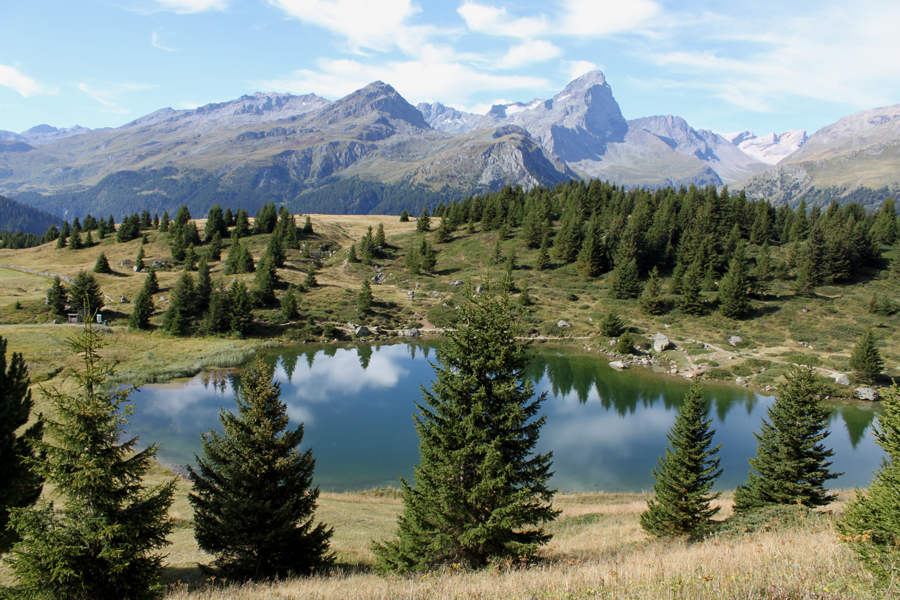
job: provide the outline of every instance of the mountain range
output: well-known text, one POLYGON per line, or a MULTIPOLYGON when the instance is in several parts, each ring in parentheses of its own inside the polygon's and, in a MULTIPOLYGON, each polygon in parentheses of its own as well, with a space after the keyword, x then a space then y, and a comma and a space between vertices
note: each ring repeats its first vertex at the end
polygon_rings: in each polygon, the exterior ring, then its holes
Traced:
POLYGON ((185 205, 200 213, 212 205, 255 207, 272 200, 299 212, 367 213, 409 210, 510 185, 553 185, 574 178, 600 178, 625 186, 725 185, 780 202, 797 202, 803 195, 824 200, 870 188, 897 189, 900 176, 900 105, 870 110, 846 118, 809 136, 802 129, 757 137, 752 132, 724 133, 692 128, 683 118, 669 115, 626 120, 602 72, 596 71, 578 77, 552 98, 495 106, 482 116, 435 103, 412 106, 392 86, 378 81, 333 102, 319 96, 260 93, 191 110, 162 109, 117 128, 90 130, 79 127, 61 130, 44 124, 20 133, 0 131, 0 193, 56 214, 123 214, 146 208, 159 211, 185 205))

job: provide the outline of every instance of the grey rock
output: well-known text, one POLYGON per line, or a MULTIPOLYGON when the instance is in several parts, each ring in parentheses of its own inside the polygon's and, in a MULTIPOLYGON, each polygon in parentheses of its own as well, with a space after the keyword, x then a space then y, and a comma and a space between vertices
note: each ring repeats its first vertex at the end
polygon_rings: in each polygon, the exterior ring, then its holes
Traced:
POLYGON ((878 392, 874 388, 868 387, 859 387, 854 390, 857 397, 862 400, 871 401, 877 401, 879 398, 878 392))
POLYGON ((655 353, 660 353, 667 349, 672 344, 668 337, 661 333, 657 333, 653 339, 653 349, 655 353))
POLYGON ((421 336, 419 330, 415 328, 410 328, 412 329, 407 329, 402 332, 402 336, 409 338, 416 338, 421 336))
POLYGON ((845 386, 849 386, 851 382, 848 375, 839 373, 834 375, 833 376, 836 384, 845 386))
POLYGON ((616 370, 620 371, 628 368, 628 365, 622 361, 618 360, 614 361, 611 361, 609 364, 610 367, 616 370))
POLYGON ((133 263, 134 262, 130 259, 126 259, 122 261, 121 261, 120 265, 123 266, 127 266, 133 263))
POLYGON ((367 327, 363 326, 359 326, 361 327, 356 328, 355 332, 354 332, 356 337, 361 337, 365 336, 370 335, 370 331, 367 327))
POLYGON ((484 293, 486 290, 483 285, 479 284, 475 289, 475 292, 478 294, 484 293))
POLYGON ((129 302, 127 298, 124 296, 122 296, 120 300, 120 303, 125 304, 129 302))
POLYGON ((733 345, 731 346, 736 346, 743 341, 743 338, 739 336, 730 336, 728 339, 729 344, 733 345))
POLYGON ((558 320, 557 327, 560 328, 568 328, 572 326, 569 323, 564 320, 560 320, 559 322, 558 320))
POLYGON ((449 285, 453 287, 456 287, 464 285, 465 284, 461 281, 457 280, 450 283, 449 285))
POLYGON ((737 377, 735 380, 735 381, 738 385, 745 386, 747 385, 746 380, 742 377, 737 377))

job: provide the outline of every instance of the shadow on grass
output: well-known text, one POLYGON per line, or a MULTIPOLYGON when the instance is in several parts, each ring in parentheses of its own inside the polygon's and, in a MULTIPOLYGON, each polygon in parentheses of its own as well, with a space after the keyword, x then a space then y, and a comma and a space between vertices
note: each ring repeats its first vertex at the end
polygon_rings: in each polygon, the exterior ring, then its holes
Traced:
MULTIPOLYGON (((214 589, 222 589, 234 586, 241 586, 244 582, 233 582, 219 579, 206 572, 198 565, 191 566, 167 566, 163 570, 160 582, 166 588, 167 592, 193 592, 214 589)), ((347 563, 336 563, 321 573, 328 576, 347 576, 371 574, 378 572, 373 566, 347 563)))

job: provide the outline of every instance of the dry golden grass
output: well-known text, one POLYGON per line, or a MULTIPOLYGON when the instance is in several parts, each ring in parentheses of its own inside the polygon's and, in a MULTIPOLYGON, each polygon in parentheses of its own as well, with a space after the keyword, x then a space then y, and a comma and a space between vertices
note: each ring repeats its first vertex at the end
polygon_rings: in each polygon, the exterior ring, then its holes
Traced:
MULTIPOLYGON (((560 494, 554 503, 563 513, 551 527, 555 537, 537 565, 501 564, 475 572, 451 569, 406 578, 373 573, 369 540, 392 536, 401 504, 394 495, 355 494, 323 494, 317 516, 336 527, 333 545, 340 563, 331 573, 280 582, 230 585, 205 579, 181 565, 169 571, 167 600, 321 599, 360 600, 408 599, 412 600, 632 598, 650 600, 676 598, 704 600, 771 598, 813 598, 820 599, 889 597, 890 590, 875 590, 869 577, 846 547, 840 544, 829 519, 811 520, 808 525, 735 537, 715 536, 698 543, 647 539, 638 524, 638 514, 645 509, 647 494, 560 494)), ((172 557, 204 559, 201 554, 182 551, 186 530, 175 532, 172 557)), ((731 494, 721 501, 726 513, 730 512, 731 494)))

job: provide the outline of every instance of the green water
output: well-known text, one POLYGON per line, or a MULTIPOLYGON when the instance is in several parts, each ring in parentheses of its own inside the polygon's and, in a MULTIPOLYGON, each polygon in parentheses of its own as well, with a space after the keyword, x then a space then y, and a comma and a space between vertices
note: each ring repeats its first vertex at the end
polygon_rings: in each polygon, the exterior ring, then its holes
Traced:
MULTIPOLYGON (((308 345, 271 354, 266 359, 272 365, 292 422, 305 424, 304 448, 311 447, 316 458, 315 483, 325 490, 349 490, 398 485, 398 477, 411 478, 418 451, 412 416, 421 397, 420 385, 430 386, 435 343, 342 347, 308 345)), ((554 485, 562 490, 649 491, 653 483, 651 471, 666 446, 666 438, 689 382, 637 368, 619 372, 609 368, 604 357, 572 349, 537 345, 528 373, 538 393, 548 393, 542 408, 547 415, 537 450, 554 453, 554 485)), ((201 432, 219 428, 219 409, 232 410, 239 377, 204 373, 188 381, 145 387, 134 396, 135 408, 130 433, 139 434, 142 443, 159 442, 159 460, 172 465, 194 464, 201 432)), ((715 385, 706 388, 724 472, 716 487, 727 490, 747 480, 747 458, 756 452, 754 434, 773 399, 733 386, 715 385)), ((826 444, 835 449, 834 470, 846 473, 830 484, 835 488, 867 485, 883 454, 872 440, 873 405, 861 404, 834 404, 826 444)))

